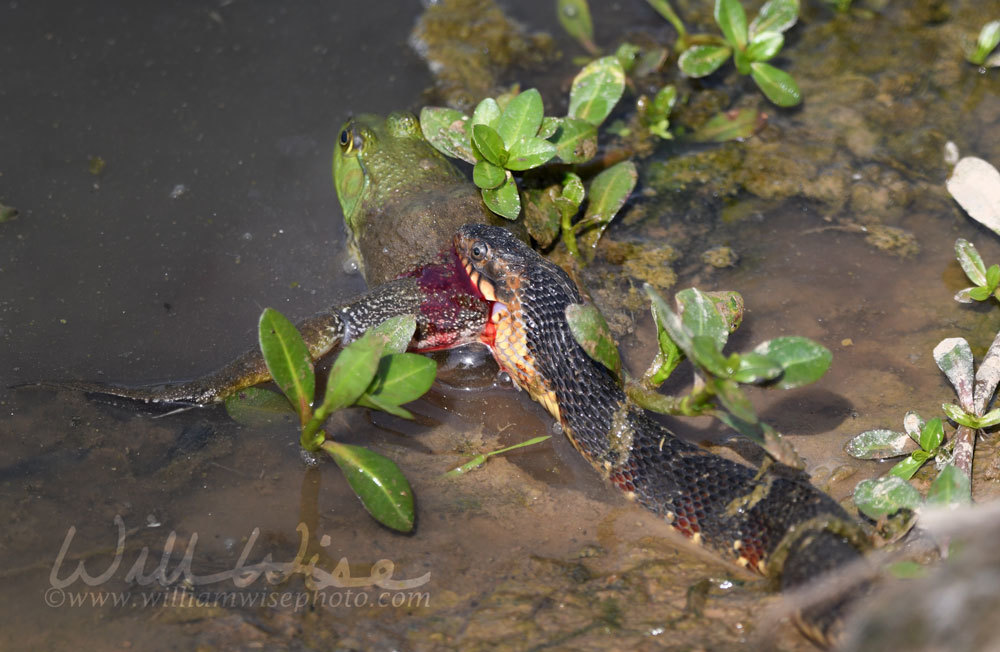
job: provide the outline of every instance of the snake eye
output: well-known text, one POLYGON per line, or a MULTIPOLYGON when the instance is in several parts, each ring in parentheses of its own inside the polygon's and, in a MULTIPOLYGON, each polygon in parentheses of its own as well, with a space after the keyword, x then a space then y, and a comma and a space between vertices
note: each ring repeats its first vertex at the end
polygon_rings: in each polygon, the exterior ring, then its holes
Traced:
POLYGON ((477 242, 470 248, 470 255, 472 259, 476 261, 480 261, 484 259, 488 251, 487 245, 481 242, 477 242))

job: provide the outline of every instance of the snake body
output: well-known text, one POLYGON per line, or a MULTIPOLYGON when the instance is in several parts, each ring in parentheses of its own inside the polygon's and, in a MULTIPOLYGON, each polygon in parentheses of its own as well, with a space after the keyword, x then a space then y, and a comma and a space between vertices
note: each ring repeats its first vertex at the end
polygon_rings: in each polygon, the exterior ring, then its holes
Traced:
MULTIPOLYGON (((680 439, 627 398, 617 379, 601 364, 590 358, 574 339, 564 315, 567 306, 584 302, 579 291, 565 272, 501 229, 484 225, 466 225, 455 235, 455 247, 477 292, 492 303, 491 319, 482 339, 514 381, 559 420, 570 441, 596 469, 638 503, 664 518, 679 532, 739 564, 782 580, 783 587, 797 586, 860 558, 858 531, 848 515, 832 498, 814 488, 805 474, 775 463, 765 473, 726 459, 680 439)), ((829 605, 802 616, 802 623, 814 639, 828 640, 838 617, 829 605)))

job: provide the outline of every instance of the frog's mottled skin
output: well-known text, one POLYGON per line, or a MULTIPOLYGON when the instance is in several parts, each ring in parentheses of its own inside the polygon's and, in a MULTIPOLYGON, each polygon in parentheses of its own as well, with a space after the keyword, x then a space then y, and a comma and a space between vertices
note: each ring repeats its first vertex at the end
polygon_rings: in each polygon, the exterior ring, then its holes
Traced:
POLYGON ((482 202, 479 192, 448 160, 425 140, 416 116, 406 113, 394 113, 383 119, 377 116, 363 115, 350 119, 343 125, 333 159, 333 176, 351 240, 350 245, 362 262, 366 280, 373 287, 395 278, 401 274, 432 262, 440 251, 450 245, 451 236, 462 224, 507 222, 488 210, 482 202))

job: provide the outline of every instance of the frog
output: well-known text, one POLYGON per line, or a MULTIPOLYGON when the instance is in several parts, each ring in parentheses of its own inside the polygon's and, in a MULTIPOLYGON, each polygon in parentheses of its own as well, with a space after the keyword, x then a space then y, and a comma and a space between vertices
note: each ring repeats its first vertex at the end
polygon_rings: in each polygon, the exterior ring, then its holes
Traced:
MULTIPOLYGON (((386 319, 400 315, 414 315, 418 326, 408 350, 425 353, 478 342, 488 319, 489 306, 471 286, 451 244, 457 227, 470 223, 506 224, 522 239, 526 238, 523 228, 492 213, 483 203, 479 192, 466 176, 424 138, 416 115, 396 111, 385 117, 367 114, 350 118, 342 125, 333 155, 333 178, 348 234, 348 249, 355 258, 371 290, 353 299, 330 307, 296 324, 314 362, 326 357, 386 319)), ((203 406, 220 403, 244 388, 271 380, 260 350, 250 350, 216 371, 190 381, 148 386, 131 386, 84 381, 43 382, 34 384, 173 406, 203 406)))
POLYGON ((439 253, 450 246, 452 234, 463 224, 474 223, 515 226, 490 211, 482 201, 480 193, 464 174, 426 140, 417 117, 411 113, 393 112, 386 117, 364 114, 348 119, 342 126, 333 156, 333 177, 348 233, 348 248, 358 263, 370 288, 378 286, 435 260, 439 253))

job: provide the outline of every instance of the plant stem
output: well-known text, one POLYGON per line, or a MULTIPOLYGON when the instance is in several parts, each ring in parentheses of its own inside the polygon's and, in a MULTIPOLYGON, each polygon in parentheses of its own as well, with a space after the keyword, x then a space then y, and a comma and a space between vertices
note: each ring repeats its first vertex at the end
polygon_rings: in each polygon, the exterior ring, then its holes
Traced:
POLYGON ((585 263, 579 251, 576 238, 576 233, 573 225, 571 222, 572 215, 563 211, 561 218, 561 226, 565 245, 573 257, 581 263, 585 263))

